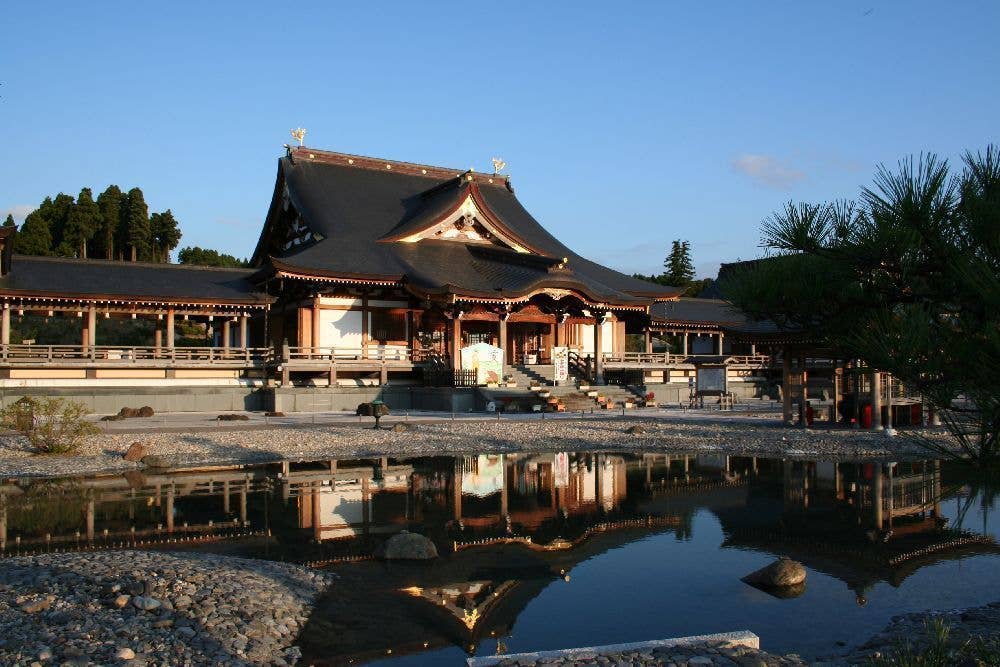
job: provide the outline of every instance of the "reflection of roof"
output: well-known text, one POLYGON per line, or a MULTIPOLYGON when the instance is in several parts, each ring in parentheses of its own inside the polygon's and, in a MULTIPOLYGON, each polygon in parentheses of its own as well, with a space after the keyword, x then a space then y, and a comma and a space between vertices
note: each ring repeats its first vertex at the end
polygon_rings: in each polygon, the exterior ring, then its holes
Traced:
POLYGON ((254 273, 250 270, 153 263, 27 256, 17 255, 13 259, 10 272, 0 279, 0 292, 12 295, 20 293, 35 296, 49 295, 62 298, 103 299, 188 303, 266 304, 271 299, 258 292, 248 278, 254 273))
POLYGON ((278 184, 266 225, 254 255, 255 265, 263 267, 271 256, 274 268, 289 275, 402 282, 419 294, 454 294, 495 299, 499 288, 507 299, 520 298, 542 288, 574 289, 595 303, 644 306, 656 298, 673 298, 679 290, 640 281, 580 257, 551 235, 524 209, 503 177, 472 174, 454 170, 297 148, 279 162, 278 184), (530 252, 524 254, 495 245, 436 240, 406 242, 399 240, 424 230, 451 214, 468 197, 474 198, 492 228, 530 252), (283 190, 310 233, 308 242, 285 248, 283 233, 283 190), (566 268, 557 268, 564 258, 568 260, 566 268))
POLYGON ((318 666, 338 664, 385 656, 389 650, 398 655, 451 644, 467 648, 490 636, 502 637, 508 634, 524 608, 546 588, 553 585, 574 585, 558 578, 582 562, 663 529, 639 529, 599 533, 572 549, 556 551, 534 551, 514 545, 463 550, 437 562, 430 569, 423 564, 395 563, 389 568, 373 563, 358 563, 337 568, 341 579, 335 592, 320 602, 300 636, 305 660, 318 666), (517 582, 506 587, 497 601, 489 606, 472 629, 425 600, 399 591, 407 587, 442 588, 456 583, 485 580, 497 583, 517 582), (370 623, 371 617, 380 619, 380 623, 370 623))

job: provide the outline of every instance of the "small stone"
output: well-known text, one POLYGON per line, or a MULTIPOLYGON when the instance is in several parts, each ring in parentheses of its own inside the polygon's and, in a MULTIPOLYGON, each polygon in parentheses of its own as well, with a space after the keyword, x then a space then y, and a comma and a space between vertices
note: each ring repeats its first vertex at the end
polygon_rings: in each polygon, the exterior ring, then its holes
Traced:
POLYGON ((146 611, 151 611, 160 607, 161 603, 154 598, 142 596, 138 596, 132 599, 132 604, 137 608, 146 611))
POLYGON ((697 656, 691 657, 688 661, 688 665, 692 666, 699 665, 705 665, 710 666, 714 664, 712 659, 706 656, 697 656))
POLYGON ((52 651, 47 647, 43 647, 39 652, 37 657, 39 661, 43 661, 50 660, 53 655, 52 651))
POLYGON ((152 623, 152 627, 158 629, 170 628, 174 625, 174 621, 171 619, 162 619, 152 623))
POLYGON ((116 655, 116 659, 128 661, 133 660, 136 656, 135 652, 131 648, 127 647, 122 647, 118 649, 116 655))
POLYGON ((55 595, 48 595, 41 599, 32 601, 26 601, 21 603, 20 607, 23 612, 30 614, 34 614, 49 609, 55 600, 55 595))
POLYGON ((113 604, 116 608, 121 609, 125 607, 129 602, 132 596, 125 594, 121 594, 113 599, 113 604))

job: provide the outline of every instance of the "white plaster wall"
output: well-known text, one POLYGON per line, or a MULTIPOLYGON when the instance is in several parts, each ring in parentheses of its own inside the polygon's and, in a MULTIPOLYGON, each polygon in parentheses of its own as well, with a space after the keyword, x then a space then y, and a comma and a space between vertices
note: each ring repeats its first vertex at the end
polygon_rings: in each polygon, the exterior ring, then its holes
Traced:
POLYGON ((358 311, 320 309, 320 347, 329 347, 360 350, 362 346, 362 313, 358 311))
MULTIPOLYGON (((594 350, 594 325, 582 324, 580 327, 580 340, 582 344, 581 352, 584 354, 593 354, 594 350)), ((614 322, 608 321, 603 324, 602 339, 602 348, 605 353, 612 353, 614 350, 614 322)))

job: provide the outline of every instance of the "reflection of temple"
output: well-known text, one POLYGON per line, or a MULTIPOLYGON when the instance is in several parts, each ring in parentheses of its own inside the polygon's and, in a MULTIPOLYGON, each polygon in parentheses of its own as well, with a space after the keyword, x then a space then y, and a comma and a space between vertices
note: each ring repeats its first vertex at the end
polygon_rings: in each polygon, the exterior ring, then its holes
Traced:
POLYGON ((993 539, 984 535, 971 535, 949 528, 940 511, 941 500, 951 492, 942 488, 940 461, 836 463, 783 460, 767 462, 742 506, 716 511, 726 532, 728 546, 757 549, 801 561, 810 568, 838 578, 857 592, 859 605, 866 602, 866 592, 876 583, 883 580, 895 586, 921 567, 940 560, 969 554, 970 550, 997 548, 993 539))
POLYGON ((814 570, 839 578, 863 599, 875 582, 899 583, 921 566, 993 546, 952 529, 941 516, 940 500, 956 492, 942 481, 941 465, 934 461, 837 463, 768 459, 707 453, 677 454, 574 452, 311 461, 215 469, 156 471, 62 481, 12 480, 0 486, 0 544, 5 555, 59 548, 170 544, 168 548, 209 548, 238 554, 309 562, 367 558, 390 533, 409 528, 433 538, 443 557, 432 565, 358 563, 337 568, 344 581, 312 618, 305 642, 317 664, 333 664, 454 644, 467 648, 487 639, 507 637, 522 610, 545 589, 572 585, 572 570, 582 562, 652 534, 670 532, 681 542, 694 536, 696 513, 717 515, 726 538, 721 545, 790 556, 814 570), (203 544, 229 538, 225 545, 203 544))

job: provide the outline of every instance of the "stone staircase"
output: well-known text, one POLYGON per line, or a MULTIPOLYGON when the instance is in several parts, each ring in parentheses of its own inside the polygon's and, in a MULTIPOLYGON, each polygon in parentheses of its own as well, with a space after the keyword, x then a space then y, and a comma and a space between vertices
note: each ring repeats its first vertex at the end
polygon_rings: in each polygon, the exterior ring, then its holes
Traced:
POLYGON ((552 386, 555 370, 553 365, 533 365, 529 366, 520 364, 512 366, 505 365, 504 370, 504 376, 510 376, 517 385, 517 387, 525 389, 534 384, 542 386, 552 386))

